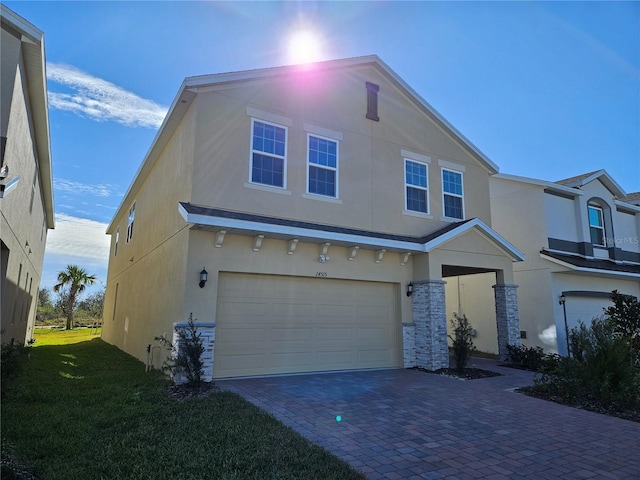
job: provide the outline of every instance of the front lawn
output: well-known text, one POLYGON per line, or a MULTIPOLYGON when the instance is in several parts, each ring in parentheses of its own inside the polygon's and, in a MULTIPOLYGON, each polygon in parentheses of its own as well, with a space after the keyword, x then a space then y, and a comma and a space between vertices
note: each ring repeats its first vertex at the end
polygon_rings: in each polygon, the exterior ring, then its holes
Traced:
MULTIPOLYGON (((365 477, 321 448, 309 442, 268 414, 231 392, 215 391, 208 396, 179 402, 167 395, 167 379, 159 372, 145 373, 143 364, 97 338, 88 341, 47 346, 43 336, 37 336, 37 348, 33 348, 20 378, 11 384, 2 403, 2 448, 20 459, 40 480, 55 479, 73 480, 102 479, 361 479, 365 477)), ((11 478, 5 469, 3 460, 2 478, 11 478)))

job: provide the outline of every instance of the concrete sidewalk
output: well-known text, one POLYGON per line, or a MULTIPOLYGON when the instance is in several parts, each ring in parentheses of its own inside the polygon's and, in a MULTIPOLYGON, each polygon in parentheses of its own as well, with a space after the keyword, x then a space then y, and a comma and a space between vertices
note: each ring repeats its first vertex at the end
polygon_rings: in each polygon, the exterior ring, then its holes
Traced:
POLYGON ((405 369, 331 373, 217 381, 220 387, 240 394, 249 401, 266 410, 310 440, 320 445, 366 474, 369 479, 503 479, 524 478, 547 479, 640 479, 640 424, 560 405, 513 392, 514 388, 532 384, 532 373, 498 366, 496 361, 475 358, 469 363, 481 368, 498 371, 505 376, 467 381, 405 369))

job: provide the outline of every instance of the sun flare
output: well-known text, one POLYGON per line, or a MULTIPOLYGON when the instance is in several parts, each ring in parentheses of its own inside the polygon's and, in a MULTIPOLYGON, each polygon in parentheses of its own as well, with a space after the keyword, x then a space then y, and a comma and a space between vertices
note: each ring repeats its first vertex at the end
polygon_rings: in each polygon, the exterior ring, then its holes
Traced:
POLYGON ((288 41, 288 51, 289 61, 296 64, 309 63, 321 60, 322 52, 321 42, 319 36, 314 32, 310 30, 299 30, 292 34, 288 41))

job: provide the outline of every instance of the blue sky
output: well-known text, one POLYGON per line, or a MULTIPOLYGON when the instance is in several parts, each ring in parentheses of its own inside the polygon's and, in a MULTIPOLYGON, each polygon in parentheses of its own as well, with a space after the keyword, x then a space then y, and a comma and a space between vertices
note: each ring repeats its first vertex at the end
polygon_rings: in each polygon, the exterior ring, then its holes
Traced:
POLYGON ((45 32, 56 218, 56 230, 50 230, 41 287, 51 287, 59 270, 74 262, 97 276, 100 284, 106 282, 109 237, 103 234, 149 147, 166 112, 185 77, 289 64, 286 41, 299 28, 313 29, 322 41, 321 60, 377 54, 450 122, 500 167, 500 172, 554 181, 605 167, 627 193, 640 191, 640 2, 124 2, 5 2, 7 6, 45 32))

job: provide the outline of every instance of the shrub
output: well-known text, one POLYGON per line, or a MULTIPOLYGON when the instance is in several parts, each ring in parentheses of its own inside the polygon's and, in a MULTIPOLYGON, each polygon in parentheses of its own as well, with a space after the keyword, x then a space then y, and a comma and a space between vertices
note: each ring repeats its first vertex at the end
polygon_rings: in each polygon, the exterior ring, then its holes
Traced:
POLYGON ((536 385, 542 388, 551 388, 558 395, 572 399, 588 398, 607 406, 620 409, 631 409, 640 408, 640 373, 632 366, 630 344, 627 339, 615 333, 616 325, 610 318, 595 318, 589 327, 581 323, 578 327, 572 329, 569 336, 572 357, 562 357, 551 367, 543 370, 541 375, 536 380, 536 385))
POLYGON ((453 343, 453 350, 456 366, 457 373, 463 373, 466 366, 471 356, 472 352, 476 350, 475 346, 473 344, 473 329, 470 325, 465 315, 460 316, 454 312, 452 322, 454 335, 449 337, 453 343))
POLYGON ((202 354, 204 353, 204 347, 201 336, 196 327, 191 313, 186 327, 174 327, 179 341, 174 345, 167 339, 163 337, 156 337, 155 340, 159 341, 165 345, 171 352, 169 359, 165 362, 165 366, 170 372, 174 383, 178 383, 178 379, 185 378, 187 386, 196 388, 200 386, 202 382, 203 368, 202 354))
POLYGON ((3 398, 10 383, 20 372, 29 355, 30 347, 18 342, 11 341, 1 345, 1 363, 0 368, 2 391, 3 398))

